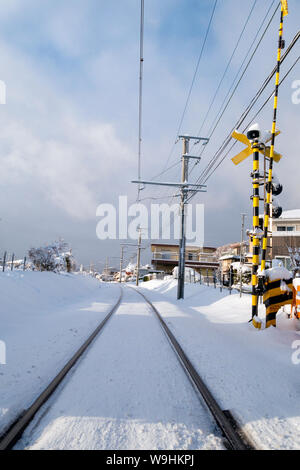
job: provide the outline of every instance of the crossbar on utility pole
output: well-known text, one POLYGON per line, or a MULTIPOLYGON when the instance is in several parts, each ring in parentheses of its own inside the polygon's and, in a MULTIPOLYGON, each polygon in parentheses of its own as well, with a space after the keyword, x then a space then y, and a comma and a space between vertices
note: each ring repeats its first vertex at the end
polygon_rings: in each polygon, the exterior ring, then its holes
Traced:
POLYGON ((182 170, 182 180, 180 183, 147 181, 141 180, 133 180, 132 183, 137 184, 176 187, 180 189, 181 205, 180 203, 181 213, 181 233, 179 245, 178 279, 178 285, 177 296, 178 300, 184 298, 185 265, 185 249, 186 245, 185 222, 185 208, 187 201, 188 193, 191 192, 195 193, 198 192, 206 192, 207 185, 192 184, 188 182, 189 174, 189 159, 196 159, 200 160, 200 157, 196 157, 192 155, 189 155, 189 144, 190 140, 194 140, 197 144, 201 141, 208 143, 209 139, 200 137, 195 137, 187 135, 182 135, 178 138, 183 140, 182 170))

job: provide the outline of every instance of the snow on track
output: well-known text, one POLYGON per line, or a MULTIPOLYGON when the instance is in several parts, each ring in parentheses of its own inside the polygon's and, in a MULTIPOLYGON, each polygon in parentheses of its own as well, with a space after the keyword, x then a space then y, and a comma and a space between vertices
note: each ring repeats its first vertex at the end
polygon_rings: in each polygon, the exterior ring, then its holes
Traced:
MULTIPOLYGON (((229 295, 227 291, 220 293, 218 289, 197 285, 186 285, 185 301, 176 301, 176 281, 153 281, 143 284, 145 295, 152 301, 222 407, 231 410, 243 426, 244 431, 252 438, 258 448, 269 449, 300 449, 300 394, 299 365, 292 363, 293 343, 299 341, 300 337, 293 320, 286 320, 283 314, 278 314, 278 327, 260 331, 255 330, 248 322, 251 311, 251 296, 245 295, 241 300, 238 294, 229 295)), ((264 306, 260 306, 262 316, 264 306)))
POLYGON ((103 319, 119 297, 119 286, 101 284, 94 279, 77 275, 61 275, 44 272, 16 272, 10 273, 0 273, 0 291, 1 295, 0 318, 1 324, 0 339, 5 341, 7 350, 7 365, 0 365, 0 435, 16 419, 23 410, 28 408, 34 401, 103 319))
POLYGON ((122 304, 75 370, 36 417, 25 433, 16 448, 45 449, 103 449, 110 450, 161 449, 165 450, 182 449, 223 449, 222 439, 211 416, 201 402, 186 376, 151 309, 136 292, 126 289, 122 304))

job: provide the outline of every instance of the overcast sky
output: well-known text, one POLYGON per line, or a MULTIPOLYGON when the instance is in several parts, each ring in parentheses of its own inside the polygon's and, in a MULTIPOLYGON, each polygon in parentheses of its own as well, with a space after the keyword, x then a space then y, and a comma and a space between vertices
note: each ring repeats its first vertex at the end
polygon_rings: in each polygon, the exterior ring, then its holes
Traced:
MULTIPOLYGON (((136 189, 130 182, 137 174, 139 41, 140 0, 12 0, 0 3, 0 79, 7 84, 7 105, 0 105, 0 167, 1 171, 0 226, 1 250, 13 251, 21 258, 31 246, 41 245, 61 237, 70 242, 79 262, 103 262, 106 256, 119 256, 119 242, 99 241, 96 236, 96 207, 102 203, 116 203, 119 195, 128 195, 130 201, 135 201, 136 189)), ((200 51, 214 0, 145 0, 145 66, 142 177, 148 180, 163 170, 172 147, 200 51)), ((254 0, 219 0, 212 26, 200 65, 190 103, 181 129, 183 133, 197 134, 207 110, 254 0)), ((249 159, 238 167, 233 166, 229 156, 208 182, 208 194, 196 196, 195 202, 205 202, 205 244, 215 246, 240 240, 240 213, 246 212, 251 223, 250 182, 251 163, 249 159)), ((300 78, 299 62, 281 88, 278 127, 283 131, 275 146, 285 155, 276 172, 284 185, 284 192, 280 199, 284 209, 299 208, 299 122, 300 106, 292 103, 292 83, 300 78)), ((205 153, 202 162, 192 174, 192 181, 198 176, 275 64, 279 21, 278 13, 205 153)), ((271 4, 272 0, 258 0, 252 16, 207 121, 202 130, 202 135, 206 135, 262 19, 271 4)), ((299 28, 300 4, 298 0, 289 0, 290 14, 285 21, 285 39, 288 44, 299 28)), ((272 127, 272 100, 259 117, 262 128, 272 127)), ((169 190, 148 188, 143 193, 143 198, 154 197, 170 194, 169 190)), ((283 66, 283 75, 299 54, 300 41, 283 66)), ((181 176, 178 166, 161 178, 176 181, 181 176)), ((170 158, 169 166, 180 160, 181 147, 179 143, 170 158)), ((274 84, 273 80, 255 109, 266 99, 274 84)))

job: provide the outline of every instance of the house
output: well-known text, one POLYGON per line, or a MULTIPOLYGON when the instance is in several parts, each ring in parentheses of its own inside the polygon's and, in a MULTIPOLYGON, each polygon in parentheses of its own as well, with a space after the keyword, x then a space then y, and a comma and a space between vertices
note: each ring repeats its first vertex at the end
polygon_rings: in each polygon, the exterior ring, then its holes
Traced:
POLYGON ((272 219, 273 238, 272 242, 272 246, 269 250, 268 254, 270 258, 280 259, 287 268, 291 268, 291 252, 299 252, 300 248, 300 210, 289 210, 283 212, 280 218, 276 219, 272 219))
MULTIPOLYGON (((200 273, 204 276, 213 276, 220 266, 216 255, 216 248, 210 247, 205 247, 201 248, 198 246, 186 246, 185 266, 196 270, 200 275, 200 273)), ((168 274, 171 274, 174 268, 178 266, 179 256, 179 246, 174 244, 152 244, 151 247, 152 255, 152 259, 151 263, 155 270, 162 271, 168 274)))
POLYGON ((249 243, 245 241, 242 245, 240 241, 239 243, 235 243, 222 246, 217 249, 217 256, 219 260, 220 264, 220 269, 222 278, 228 277, 231 265, 234 263, 240 262, 241 258, 241 245, 242 247, 242 260, 243 264, 250 264, 252 261, 252 255, 249 251, 249 243))
MULTIPOLYGON (((277 219, 272 218, 270 221, 269 230, 272 231, 272 241, 268 237, 267 250, 267 262, 270 266, 272 260, 276 259, 281 261, 286 269, 292 269, 292 260, 293 254, 300 252, 300 210, 289 210, 283 212, 281 216, 277 219)), ((260 216, 260 223, 262 229, 263 227, 263 216, 260 216)), ((252 241, 250 238, 250 252, 252 252, 252 241)))

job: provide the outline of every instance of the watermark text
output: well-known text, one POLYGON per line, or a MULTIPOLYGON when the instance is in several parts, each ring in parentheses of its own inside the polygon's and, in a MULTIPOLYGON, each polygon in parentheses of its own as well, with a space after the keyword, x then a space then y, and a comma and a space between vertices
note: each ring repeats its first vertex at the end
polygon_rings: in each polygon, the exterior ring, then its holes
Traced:
POLYGON ((292 343, 292 349, 296 350, 295 351, 292 355, 292 363, 295 365, 300 365, 300 340, 297 340, 292 343))
POLYGON ((292 103, 296 105, 299 105, 300 103, 300 80, 294 80, 292 84, 292 89, 296 90, 292 93, 292 103))
MULTIPOLYGON (((179 240, 181 235, 181 213, 180 204, 174 204, 170 206, 167 204, 151 204, 150 208, 143 204, 137 203, 128 206, 128 201, 127 196, 119 196, 119 208, 111 204, 103 204, 99 205, 96 212, 96 216, 100 218, 96 229, 97 237, 101 240, 105 240, 109 239, 114 240, 127 240, 125 239, 137 240, 139 233, 139 227, 143 227, 143 237, 146 241, 150 238, 153 240, 159 239, 166 240, 179 240)), ((204 204, 198 204, 194 205, 186 204, 185 209, 185 229, 187 241, 196 243, 198 246, 202 246, 204 242, 204 204)))
POLYGON ((0 341, 0 365, 6 365, 6 345, 4 341, 0 341))

